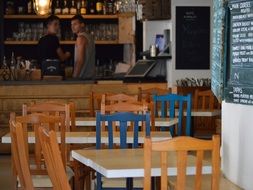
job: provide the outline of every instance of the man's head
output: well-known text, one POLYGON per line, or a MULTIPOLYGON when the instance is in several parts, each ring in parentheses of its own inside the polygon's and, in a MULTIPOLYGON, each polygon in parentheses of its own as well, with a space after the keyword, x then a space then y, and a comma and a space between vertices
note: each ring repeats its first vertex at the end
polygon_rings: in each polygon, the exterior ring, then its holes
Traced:
POLYGON ((55 16, 56 15, 52 15, 48 17, 45 23, 45 24, 47 28, 47 32, 50 34, 57 34, 60 28, 60 21, 59 17, 55 16))
POLYGON ((71 20, 71 24, 72 32, 75 34, 77 34, 83 31, 85 25, 84 22, 84 18, 80 15, 75 15, 71 20))

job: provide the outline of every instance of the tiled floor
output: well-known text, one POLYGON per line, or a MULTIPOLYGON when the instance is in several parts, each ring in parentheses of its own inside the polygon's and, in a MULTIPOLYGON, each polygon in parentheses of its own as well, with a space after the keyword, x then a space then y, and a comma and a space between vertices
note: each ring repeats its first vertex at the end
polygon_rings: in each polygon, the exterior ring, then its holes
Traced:
MULTIPOLYGON (((10 156, 0 156, 0 190, 10 190, 11 188, 11 161, 10 156)), ((220 190, 239 190, 241 189, 231 183, 227 180, 223 178, 221 178, 220 186, 220 190)), ((208 190, 210 185, 209 186, 210 181, 210 177, 206 176, 204 177, 204 181, 209 182, 207 183, 204 182, 202 190, 208 190)), ((187 186, 189 187, 193 187, 194 178, 193 177, 189 177, 188 179, 187 177, 187 186)), ((171 178, 169 179, 173 181, 173 178, 171 178)), ((190 189, 195 189, 193 188, 189 188, 190 189)), ((188 190, 188 188, 187 187, 186 190, 188 190)))
POLYGON ((3 190, 10 190, 11 188, 11 163, 10 156, 0 156, 0 189, 3 190))

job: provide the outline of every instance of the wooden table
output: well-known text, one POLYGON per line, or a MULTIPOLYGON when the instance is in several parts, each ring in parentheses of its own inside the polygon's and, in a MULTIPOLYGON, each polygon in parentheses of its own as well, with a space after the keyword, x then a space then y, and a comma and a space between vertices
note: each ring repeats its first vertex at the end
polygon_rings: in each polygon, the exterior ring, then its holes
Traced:
MULTIPOLYGON (((116 178, 139 177, 144 177, 144 164, 143 160, 144 158, 144 154, 143 149, 103 149, 101 150, 75 150, 71 153, 73 158, 83 164, 92 168, 107 178, 116 178)), ((160 157, 158 152, 152 152, 153 156, 151 173, 152 177, 161 176, 160 163, 160 157)), ((177 163, 175 151, 168 154, 168 176, 176 176, 177 174, 176 167, 177 163)), ((186 171, 187 175, 195 175, 195 169, 196 157, 191 155, 188 156, 187 171, 186 171)), ((212 168, 210 162, 204 160, 202 170, 204 174, 210 174, 212 168)))
MULTIPOLYGON (((96 118, 94 117, 77 117, 76 120, 76 126, 96 126, 96 118)), ((178 123, 178 119, 176 118, 172 119, 166 118, 156 118, 155 121, 155 126, 165 127, 169 127, 174 125, 178 123)), ((140 121, 140 125, 141 127, 141 123, 140 121)), ((107 123, 106 124, 107 126, 107 123)))
MULTIPOLYGON (((91 144, 96 143, 96 132, 66 132, 66 143, 69 144, 91 144)), ((160 140, 171 139, 171 135, 169 131, 163 131, 165 132, 159 131, 151 131, 151 136, 152 140, 156 141, 160 140)), ((2 137, 2 143, 5 144, 9 144, 11 143, 10 132, 2 137)), ((108 133, 106 132, 102 132, 101 135, 101 143, 108 143, 108 133)), ((28 135, 28 143, 33 144, 31 143, 35 143, 35 139, 34 132, 29 132, 28 135)), ((129 143, 133 143, 133 132, 128 132, 127 135, 127 142, 129 143)), ((120 139, 119 132, 115 132, 114 135, 114 143, 120 143, 120 139)), ((139 137, 138 142, 140 143, 144 143, 144 132, 139 132, 139 137)), ((60 142, 60 134, 58 134, 58 139, 60 142)))

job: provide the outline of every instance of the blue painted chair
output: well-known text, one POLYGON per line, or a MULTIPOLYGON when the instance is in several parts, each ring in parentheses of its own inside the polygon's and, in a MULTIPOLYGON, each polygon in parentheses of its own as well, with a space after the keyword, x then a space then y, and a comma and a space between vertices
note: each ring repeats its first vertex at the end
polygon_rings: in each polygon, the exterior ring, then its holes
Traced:
MULTIPOLYGON (((191 134, 191 103, 192 105, 191 93, 186 96, 179 95, 175 94, 168 94, 166 95, 154 95, 153 98, 154 110, 156 117, 158 116, 158 112, 161 111, 160 117, 164 118, 168 117, 171 118, 178 118, 177 131, 177 135, 180 136, 183 134, 182 131, 184 112, 185 110, 186 112, 186 120, 185 135, 190 136, 191 134), (158 103, 160 106, 160 110, 158 110, 158 103), (178 114, 176 114, 176 109, 178 109, 178 114)), ((174 136, 175 127, 171 127, 170 130, 172 135, 174 136)), ((165 128, 161 129, 164 130, 164 129, 165 128)))
MULTIPOLYGON (((113 123, 115 122, 119 122, 118 127, 119 127, 120 137, 120 141, 119 148, 124 149, 128 148, 127 137, 127 131, 128 127, 130 127, 127 123, 129 122, 133 123, 133 138, 134 136, 131 148, 138 148, 139 146, 138 137, 138 133, 140 130, 141 126, 139 126, 139 122, 143 122, 145 127, 144 129, 147 137, 150 136, 150 115, 149 113, 138 115, 140 114, 136 114, 128 112, 118 112, 111 115, 104 115, 99 112, 97 112, 96 117, 96 147, 97 149, 101 149, 101 131, 104 122, 108 122, 107 128, 108 134, 108 149, 112 149, 115 143, 113 141, 113 123)), ((97 190, 105 189, 107 190, 111 189, 115 189, 119 190, 123 188, 102 188, 102 178, 101 174, 97 173, 97 190)), ((128 189, 133 187, 133 182, 132 178, 127 178, 126 183, 126 188, 123 189, 128 189)))

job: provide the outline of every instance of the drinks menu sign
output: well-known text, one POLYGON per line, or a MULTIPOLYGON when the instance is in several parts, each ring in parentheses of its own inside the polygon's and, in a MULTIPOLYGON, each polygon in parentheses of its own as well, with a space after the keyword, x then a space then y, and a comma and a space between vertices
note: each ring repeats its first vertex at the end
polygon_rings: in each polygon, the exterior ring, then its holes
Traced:
POLYGON ((253 105, 253 0, 232 0, 229 2, 230 14, 230 78, 226 92, 226 101, 229 102, 243 104, 253 105))

